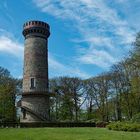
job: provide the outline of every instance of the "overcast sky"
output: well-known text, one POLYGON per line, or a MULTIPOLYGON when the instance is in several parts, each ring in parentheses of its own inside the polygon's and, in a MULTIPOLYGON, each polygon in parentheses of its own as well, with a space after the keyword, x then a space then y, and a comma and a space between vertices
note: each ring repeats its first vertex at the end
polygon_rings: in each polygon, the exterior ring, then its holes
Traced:
POLYGON ((124 57, 127 56, 129 51, 133 47, 131 45, 135 38, 137 32, 140 31, 140 0, 73 0, 0 0, 0 66, 7 68, 11 73, 15 77, 22 77, 23 63, 24 42, 24 38, 22 35, 22 31, 24 22, 31 20, 41 20, 50 24, 51 30, 51 35, 49 39, 49 77, 62 76, 77 76, 82 78, 86 78, 97 75, 105 71, 109 70, 110 66, 119 61, 124 57))

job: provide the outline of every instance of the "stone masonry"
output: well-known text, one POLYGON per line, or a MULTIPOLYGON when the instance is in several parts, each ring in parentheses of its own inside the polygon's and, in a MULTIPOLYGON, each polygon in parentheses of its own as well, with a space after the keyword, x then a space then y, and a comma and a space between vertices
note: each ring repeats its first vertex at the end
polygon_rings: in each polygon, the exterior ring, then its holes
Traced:
POLYGON ((21 103, 21 110, 22 112, 20 120, 22 122, 33 122, 48 121, 50 120, 49 115, 49 104, 48 83, 48 38, 50 34, 50 28, 48 24, 44 22, 40 21, 29 21, 24 24, 23 34, 25 38, 24 60, 23 81, 23 91, 21 103))

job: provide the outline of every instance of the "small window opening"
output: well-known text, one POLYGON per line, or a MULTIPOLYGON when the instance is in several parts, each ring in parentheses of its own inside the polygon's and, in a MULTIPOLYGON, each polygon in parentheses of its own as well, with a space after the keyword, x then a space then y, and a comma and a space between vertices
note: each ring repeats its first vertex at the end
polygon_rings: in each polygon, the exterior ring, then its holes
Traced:
POLYGON ((31 82, 30 86, 31 85, 30 87, 31 89, 34 88, 35 88, 35 78, 31 78, 30 82, 31 82))

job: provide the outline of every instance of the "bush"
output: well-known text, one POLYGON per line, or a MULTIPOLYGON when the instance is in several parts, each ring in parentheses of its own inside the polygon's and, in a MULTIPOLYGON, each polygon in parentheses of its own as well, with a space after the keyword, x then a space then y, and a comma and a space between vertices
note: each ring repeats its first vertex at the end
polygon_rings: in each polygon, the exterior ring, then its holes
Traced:
POLYGON ((115 122, 114 123, 110 123, 108 126, 107 124, 107 128, 110 130, 123 131, 137 132, 140 132, 140 124, 127 122, 115 122))
POLYGON ((132 119, 132 122, 135 122, 140 123, 140 113, 139 113, 135 115, 134 115, 132 119))

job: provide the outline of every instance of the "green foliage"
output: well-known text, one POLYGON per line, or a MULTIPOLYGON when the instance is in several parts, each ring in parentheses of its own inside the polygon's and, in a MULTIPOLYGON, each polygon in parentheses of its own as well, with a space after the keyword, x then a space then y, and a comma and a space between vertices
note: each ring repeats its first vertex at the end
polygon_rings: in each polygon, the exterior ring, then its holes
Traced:
POLYGON ((51 114, 52 114, 55 121, 78 121, 82 118, 78 116, 82 115, 81 114, 81 107, 82 103, 80 97, 82 97, 83 93, 82 80, 78 78, 64 77, 57 77, 59 78, 54 78, 49 81, 50 89, 49 87, 50 92, 51 92, 55 94, 55 98, 52 98, 51 103, 51 114))
POLYGON ((109 130, 124 131, 136 132, 140 132, 140 124, 128 122, 114 122, 112 124, 111 122, 108 126, 107 124, 107 127, 109 130))
POLYGON ((140 113, 139 113, 135 115, 134 115, 132 119, 132 122, 139 123, 140 123, 140 113))
POLYGON ((59 114, 60 117, 59 118, 64 121, 66 121, 71 120, 72 122, 73 114, 73 103, 70 97, 69 96, 65 96, 63 99, 63 101, 59 109, 60 113, 59 114))
POLYGON ((11 76, 9 71, 8 70, 1 67, 0 68, 0 122, 13 121, 17 120, 16 119, 16 115, 15 102, 16 94, 17 90, 18 80, 15 79, 11 76))

